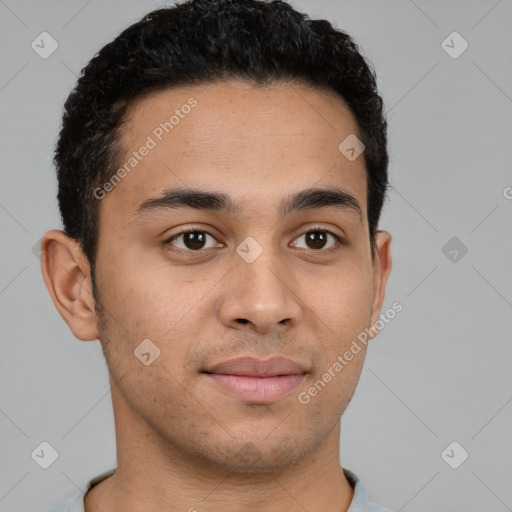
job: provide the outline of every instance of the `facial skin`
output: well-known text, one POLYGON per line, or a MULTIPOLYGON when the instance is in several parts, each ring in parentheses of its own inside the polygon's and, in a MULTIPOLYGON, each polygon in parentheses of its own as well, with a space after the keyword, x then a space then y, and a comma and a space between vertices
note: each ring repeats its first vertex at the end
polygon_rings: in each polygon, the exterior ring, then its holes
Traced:
POLYGON ((360 332, 378 320, 391 267, 391 234, 379 231, 372 265, 367 218, 366 177, 363 155, 351 162, 337 148, 349 134, 360 134, 356 122, 345 103, 333 93, 296 85, 278 84, 263 88, 232 80, 212 85, 170 89, 153 94, 135 103, 123 128, 122 141, 128 157, 143 145, 156 127, 193 96, 198 104, 173 129, 152 149, 101 202, 96 278, 99 304, 94 308, 88 264, 77 243, 56 229, 47 233, 42 243, 42 273, 53 301, 75 336, 82 340, 100 340, 109 369, 116 429, 118 466, 115 475, 94 487, 85 498, 86 512, 187 511, 302 511, 347 510, 353 493, 339 463, 340 418, 353 395, 364 362, 364 348, 307 405, 297 400, 300 392, 307 391, 350 346, 360 332), (201 371, 210 366, 240 356, 268 357, 281 354, 307 367, 308 374, 295 390, 269 403, 255 403, 225 393, 201 371), (136 210, 145 201, 175 187, 224 193, 240 204, 241 212, 204 211, 188 207, 152 209, 137 215, 136 210), (313 187, 343 189, 359 201, 362 218, 352 208, 317 208, 294 211, 283 217, 277 212, 280 202, 296 192, 313 187), (161 354, 147 367, 133 353, 146 338, 159 348, 161 354), (262 247, 262 253, 249 264, 235 250, 249 236, 262 247), (203 245, 184 236, 164 244, 172 236, 186 230, 203 232, 203 245), (307 234, 315 228, 323 231, 325 242, 308 240, 307 234), (346 241, 342 246, 325 229, 346 241))

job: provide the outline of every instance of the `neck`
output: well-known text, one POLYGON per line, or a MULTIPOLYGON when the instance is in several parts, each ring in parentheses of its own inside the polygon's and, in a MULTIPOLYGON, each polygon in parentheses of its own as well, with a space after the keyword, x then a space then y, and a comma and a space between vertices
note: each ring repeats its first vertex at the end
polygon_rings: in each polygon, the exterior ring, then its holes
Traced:
POLYGON ((118 405, 116 419, 122 417, 123 421, 116 421, 116 431, 118 462, 115 474, 93 487, 87 494, 84 500, 85 512, 117 512, 122 510, 132 512, 173 512, 178 511, 199 512, 238 512, 242 511, 265 512, 318 512, 328 510, 346 512, 352 500, 353 490, 346 478, 339 461, 340 422, 314 453, 297 463, 278 470, 240 473, 217 467, 205 460, 196 460, 161 438, 127 408, 121 412, 118 405))

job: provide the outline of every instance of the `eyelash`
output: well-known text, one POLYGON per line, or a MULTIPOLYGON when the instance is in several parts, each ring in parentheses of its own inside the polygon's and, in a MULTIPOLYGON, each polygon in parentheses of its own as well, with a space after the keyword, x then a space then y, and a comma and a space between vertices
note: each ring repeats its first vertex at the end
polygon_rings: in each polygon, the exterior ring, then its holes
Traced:
MULTIPOLYGON (((335 238, 337 245, 328 249, 317 249, 319 250, 312 249, 308 250, 312 253, 330 253, 339 250, 347 243, 338 235, 329 230, 317 226, 309 229, 298 236, 295 240, 311 232, 321 232, 329 234, 335 238)), ((182 235, 197 232, 204 233, 215 239, 213 235, 207 231, 197 228, 199 229, 189 229, 178 233, 167 239, 162 243, 165 245, 173 245, 170 243, 182 235)), ((182 254, 192 255, 207 251, 207 249, 201 249, 196 251, 177 248, 173 246, 173 250, 182 254)))

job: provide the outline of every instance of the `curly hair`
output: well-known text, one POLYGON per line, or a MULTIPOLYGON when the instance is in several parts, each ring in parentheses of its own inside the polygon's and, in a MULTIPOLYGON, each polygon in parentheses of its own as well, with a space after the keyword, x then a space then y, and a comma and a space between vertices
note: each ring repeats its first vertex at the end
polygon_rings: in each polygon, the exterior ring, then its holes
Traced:
POLYGON ((383 113, 383 102, 377 91, 375 72, 359 51, 359 47, 347 33, 334 28, 327 20, 311 20, 308 15, 295 11, 286 1, 240 0, 190 0, 173 6, 154 10, 127 28, 99 51, 83 69, 75 87, 65 102, 62 123, 54 157, 58 180, 58 201, 65 233, 80 243, 82 249, 90 264, 94 290, 94 267, 97 244, 100 202, 92 192, 112 176, 122 162, 123 150, 120 144, 120 130, 128 107, 145 95, 177 86, 208 84, 225 79, 241 79, 262 86, 278 81, 303 84, 335 92, 345 101, 357 121, 365 150, 363 154, 367 175, 367 215, 372 249, 379 219, 388 186, 387 124, 383 113))

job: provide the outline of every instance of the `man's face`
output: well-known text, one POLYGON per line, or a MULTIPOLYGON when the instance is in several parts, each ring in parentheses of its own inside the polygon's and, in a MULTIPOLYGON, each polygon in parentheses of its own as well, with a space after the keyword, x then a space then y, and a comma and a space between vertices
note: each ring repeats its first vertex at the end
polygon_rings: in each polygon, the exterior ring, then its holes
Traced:
POLYGON ((379 317, 374 302, 374 278, 367 225, 366 176, 363 155, 351 162, 337 147, 349 134, 361 135, 347 106, 333 93, 282 84, 264 88, 229 81, 208 86, 174 89, 152 94, 136 103, 123 129, 124 163, 137 151, 139 160, 101 202, 96 275, 98 290, 98 332, 113 379, 113 407, 125 411, 117 420, 128 430, 148 431, 178 454, 228 469, 262 471, 295 463, 318 450, 328 438, 354 393, 365 355, 364 348, 307 402, 298 399, 346 352, 360 333, 379 317), (302 369, 302 376, 273 377, 262 385, 264 376, 226 377, 205 373, 221 363, 241 356, 267 360, 273 356, 288 357, 302 369), (226 195, 240 207, 236 213, 224 208, 199 209, 188 206, 140 206, 177 188, 226 195), (310 188, 342 190, 357 200, 361 210, 345 205, 290 209, 284 216, 280 206, 293 195, 310 188), (178 110, 172 129, 157 129, 178 110))

